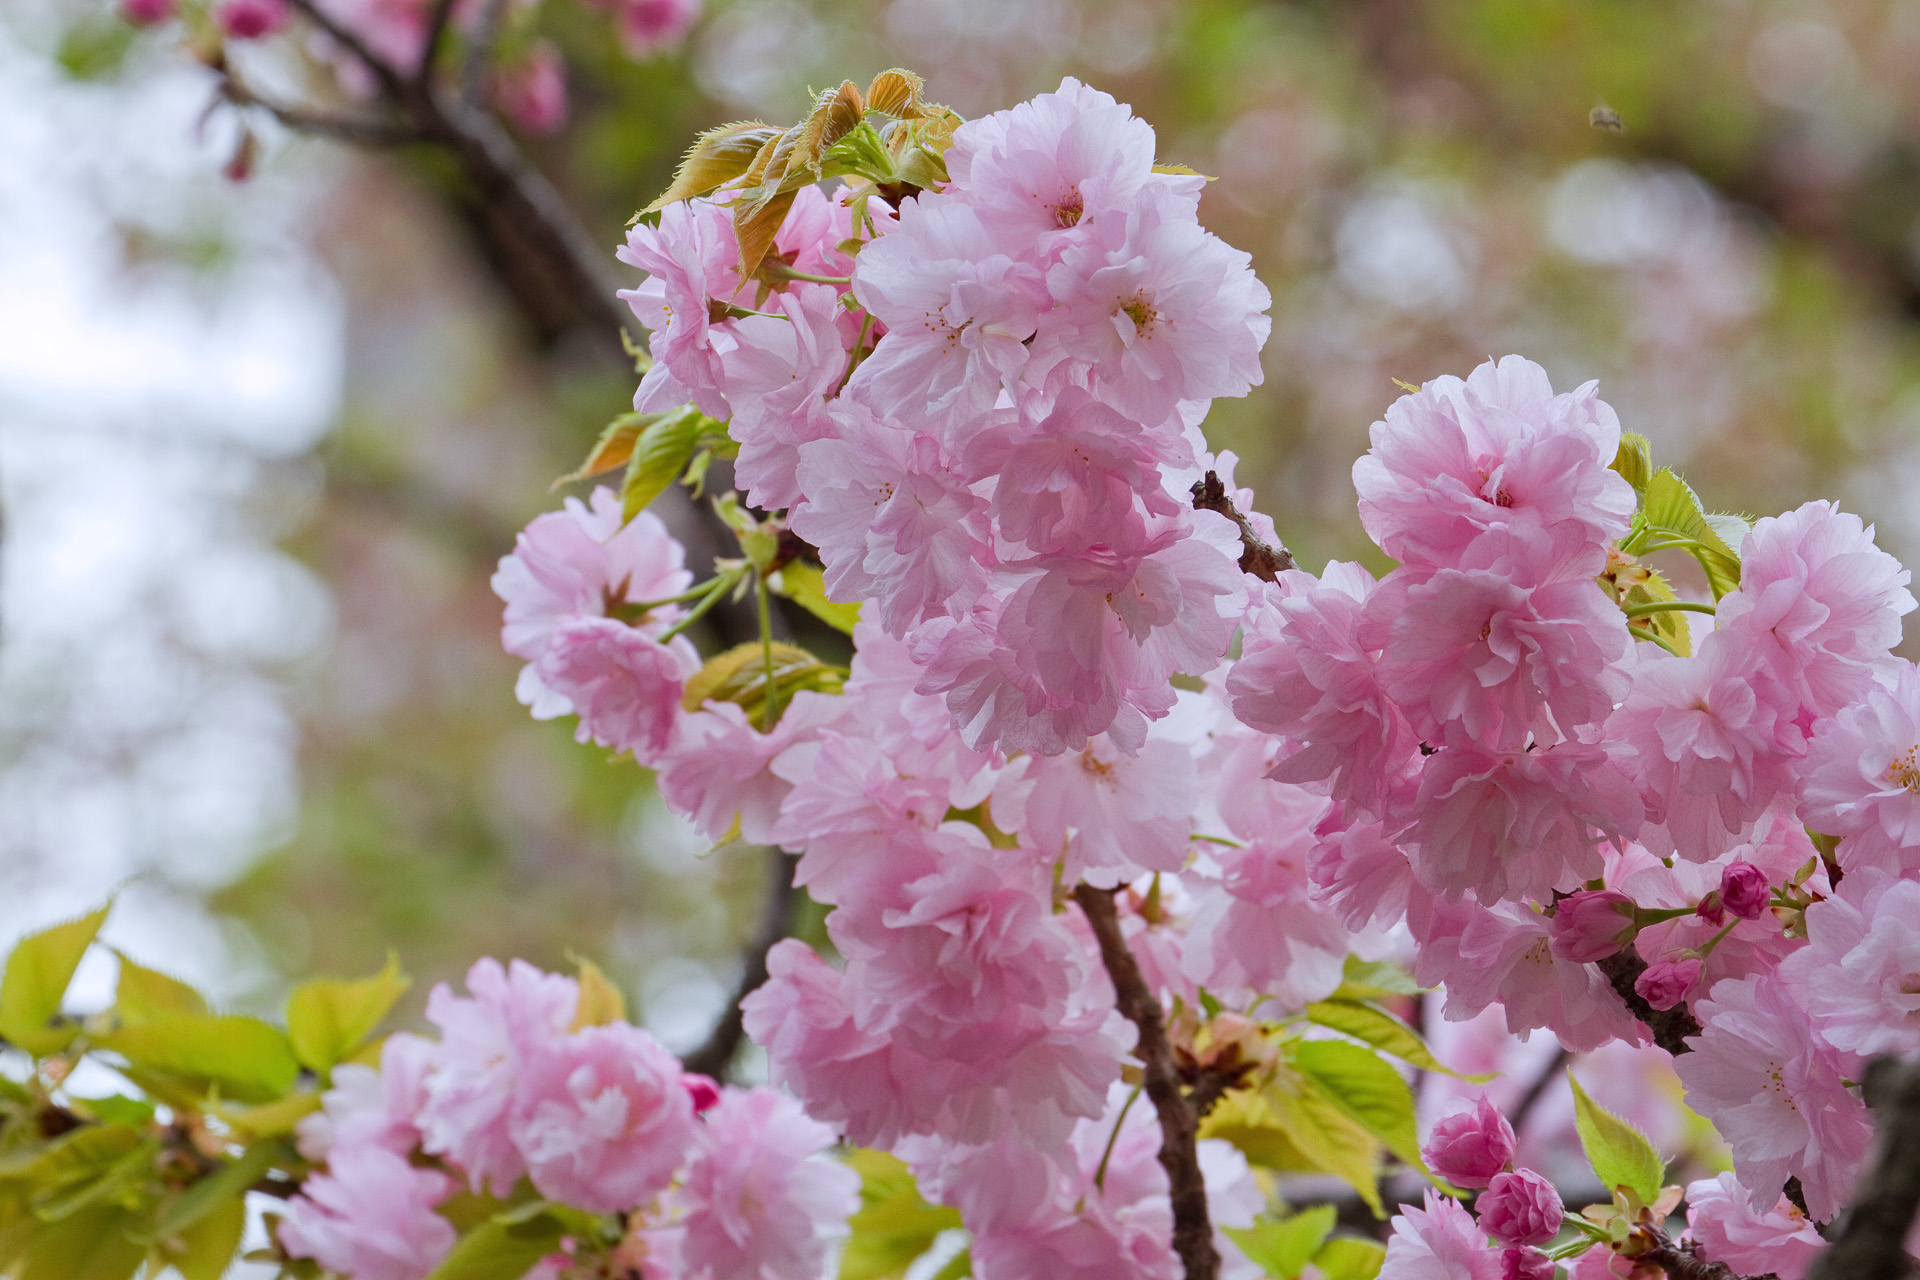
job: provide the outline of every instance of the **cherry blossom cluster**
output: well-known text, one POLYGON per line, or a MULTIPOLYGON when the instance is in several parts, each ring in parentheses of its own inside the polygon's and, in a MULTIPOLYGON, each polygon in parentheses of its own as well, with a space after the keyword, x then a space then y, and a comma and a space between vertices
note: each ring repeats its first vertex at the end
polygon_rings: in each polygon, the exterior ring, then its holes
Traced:
POLYGON ((653 1280, 817 1280, 859 1201, 859 1176, 827 1154, 835 1135, 777 1090, 734 1088, 688 1072, 646 1032, 620 1020, 580 1026, 580 984, 515 960, 509 967, 482 959, 468 973, 466 997, 441 984, 430 996, 426 1016, 442 1033, 437 1041, 401 1032, 383 1042, 377 1067, 349 1063, 337 1067, 321 1109, 300 1123, 300 1153, 325 1168, 307 1178, 275 1229, 281 1248, 351 1280, 419 1280, 441 1263, 456 1246, 456 1227, 435 1209, 461 1189, 508 1198, 523 1177, 545 1201, 611 1219, 620 1240, 604 1258, 557 1252, 528 1275, 549 1280, 587 1262, 653 1280))

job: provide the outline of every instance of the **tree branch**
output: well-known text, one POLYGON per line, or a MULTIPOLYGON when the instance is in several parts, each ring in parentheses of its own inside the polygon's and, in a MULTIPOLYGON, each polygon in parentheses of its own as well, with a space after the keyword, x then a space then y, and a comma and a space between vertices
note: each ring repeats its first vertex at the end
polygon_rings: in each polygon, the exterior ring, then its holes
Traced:
POLYGON ((790 932, 797 894, 793 883, 794 857, 777 848, 766 849, 768 880, 767 893, 758 930, 746 954, 744 970, 727 1008, 705 1042, 682 1059, 685 1070, 724 1079, 743 1039, 744 1026, 741 1002, 768 979, 767 952, 790 932))
POLYGON ((1652 1247, 1632 1256, 1635 1262, 1649 1262, 1660 1267, 1671 1280, 1739 1280, 1738 1274, 1722 1263, 1708 1261, 1697 1254, 1695 1245, 1687 1241, 1675 1241, 1660 1227, 1642 1224, 1634 1233, 1642 1239, 1652 1241, 1652 1247))
POLYGON ((421 141, 418 131, 398 122, 360 117, 337 115, 284 104, 261 95, 240 81, 228 67, 220 69, 222 97, 237 106, 258 108, 267 112, 289 129, 363 147, 385 148, 421 141))
POLYGON ((1517 1139, 1521 1135, 1525 1122, 1550 1085, 1559 1079, 1563 1070, 1572 1058, 1571 1052, 1561 1044, 1544 1069, 1532 1082, 1516 1104, 1508 1119, 1517 1139))
POLYGON ((425 91, 427 87, 449 26, 456 0, 434 0, 429 15, 419 63, 414 72, 414 83, 425 91))
POLYGON ((1243 571, 1268 582, 1276 582, 1278 573, 1295 567, 1294 558, 1283 546, 1276 547, 1265 542, 1253 528, 1250 522, 1233 504, 1216 472, 1209 470, 1203 479, 1194 483, 1191 489, 1194 509, 1213 511, 1226 517, 1236 523, 1244 550, 1237 563, 1243 571))
POLYGON ((1874 1148, 1852 1204, 1838 1223, 1832 1244, 1816 1261, 1809 1280, 1892 1280, 1911 1274, 1915 1265, 1905 1250, 1905 1240, 1920 1205, 1920 1059, 1904 1063, 1889 1057, 1874 1060, 1867 1069, 1864 1093, 1877 1112, 1879 1125, 1874 1148))
POLYGON ((1631 946, 1596 963, 1636 1018, 1648 1027, 1658 1045, 1675 1057, 1690 1051, 1685 1038, 1702 1034, 1702 1028, 1683 1002, 1667 1010, 1656 1010, 1635 990, 1635 983, 1647 967, 1646 963, 1631 946))
POLYGON ((469 103, 482 102, 486 71, 499 33, 507 0, 482 0, 478 16, 467 33, 467 43, 459 75, 459 91, 469 103))
POLYGON ((1216 1280, 1221 1262, 1213 1242, 1204 1179, 1197 1158, 1198 1116, 1181 1091, 1181 1081, 1166 1033, 1163 1010, 1143 979, 1137 962, 1125 940, 1111 892, 1083 884, 1072 893, 1097 939, 1104 966, 1115 985, 1117 1009, 1139 1028, 1135 1055, 1144 1065, 1145 1089, 1158 1114, 1163 1137, 1159 1158, 1168 1175, 1174 1220, 1173 1247, 1182 1260, 1186 1280, 1216 1280))

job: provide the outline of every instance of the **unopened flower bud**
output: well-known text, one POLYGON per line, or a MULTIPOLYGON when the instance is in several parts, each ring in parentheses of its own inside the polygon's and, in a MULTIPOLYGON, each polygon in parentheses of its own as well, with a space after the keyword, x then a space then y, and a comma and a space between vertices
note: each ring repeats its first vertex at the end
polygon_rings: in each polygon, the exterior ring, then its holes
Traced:
POLYGON ((1488 1234, 1508 1245, 1519 1246, 1537 1245, 1550 1239, 1558 1232, 1565 1214, 1561 1200, 1553 1185, 1538 1173, 1524 1169, 1497 1174, 1475 1204, 1480 1224, 1488 1234))
POLYGON ((1517 1140, 1510 1125, 1484 1093, 1474 1104, 1439 1118, 1421 1152, 1433 1173, 1458 1186, 1474 1188, 1484 1187, 1513 1160, 1517 1140))
POLYGON ((1553 1280, 1555 1266, 1553 1260, 1538 1248, 1530 1247, 1507 1247, 1502 1254, 1502 1280, 1553 1280))
POLYGON ((1635 903, 1625 895, 1613 890, 1576 892, 1557 903, 1552 921, 1552 948, 1555 955, 1572 963, 1588 963, 1603 959, 1617 952, 1638 933, 1632 917, 1635 903))
POLYGON ((172 17, 176 11, 176 0, 121 0, 120 14, 125 21, 138 26, 148 26, 162 22, 172 17))
POLYGON ((287 25, 291 14, 285 0, 223 0, 214 10, 214 17, 222 32, 231 39, 240 40, 260 39, 274 34, 287 25))
POLYGON ((1741 919, 1755 919, 1766 912, 1771 902, 1771 889, 1764 872, 1750 862, 1736 861, 1724 869, 1719 892, 1726 909, 1741 919))
POLYGON ((717 1105, 721 1099, 720 1088, 711 1077, 697 1073, 688 1073, 681 1076, 680 1084, 690 1097, 694 1114, 700 1114, 717 1105))
POLYGON ((1635 982, 1635 991, 1655 1010, 1669 1010, 1681 1002, 1699 979, 1702 967, 1700 959, 1688 958, 1663 960, 1648 967, 1635 982))

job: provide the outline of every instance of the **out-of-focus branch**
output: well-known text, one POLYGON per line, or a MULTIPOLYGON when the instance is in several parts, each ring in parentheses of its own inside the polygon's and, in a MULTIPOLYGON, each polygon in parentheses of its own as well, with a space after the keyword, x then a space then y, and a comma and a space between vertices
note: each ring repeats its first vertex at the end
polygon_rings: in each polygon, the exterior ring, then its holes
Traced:
POLYGON ((482 0, 478 14, 466 36, 466 45, 459 75, 460 92, 470 102, 481 102, 485 86, 486 71, 500 30, 507 0, 482 0))
POLYGON ((1682 1002, 1667 1010, 1655 1010, 1635 988, 1635 983, 1648 966, 1630 945, 1616 954, 1598 962, 1598 967, 1635 1016, 1648 1027, 1658 1045, 1675 1057, 1690 1051, 1685 1038, 1701 1034, 1702 1027, 1682 1002))
POLYGON ((428 18, 419 63, 415 69, 413 78, 416 84, 423 88, 427 85, 442 48, 449 26, 456 0, 434 0, 428 18))
POLYGON ((1072 893, 1097 939, 1104 966, 1115 986, 1117 1008, 1139 1029, 1135 1055, 1143 1063, 1145 1089, 1158 1114, 1163 1138, 1158 1158, 1168 1174, 1174 1219, 1173 1246, 1182 1261, 1186 1280, 1216 1280, 1221 1262, 1213 1242, 1204 1177, 1199 1166, 1197 1150, 1198 1116, 1181 1091, 1181 1080, 1166 1033, 1163 1009, 1148 987, 1123 933, 1111 892, 1080 883, 1072 893))
POLYGON ((766 849, 768 879, 767 892, 758 929, 745 955, 745 966, 740 980, 720 1020, 705 1042, 682 1059, 685 1070, 724 1079, 744 1037, 741 1001, 768 980, 767 954, 791 930, 797 892, 793 884, 793 857, 778 848, 766 849))
POLYGON ((1559 1079, 1563 1070, 1571 1059, 1571 1053, 1564 1045, 1560 1045, 1546 1066, 1530 1084, 1515 1106, 1508 1118, 1509 1123, 1518 1138, 1528 1117, 1552 1084, 1559 1079))
POLYGON ((1243 548, 1238 564, 1243 571, 1268 582, 1276 582, 1278 573, 1296 567, 1292 555, 1284 546, 1276 547, 1268 543, 1257 534, 1247 517, 1237 510, 1216 472, 1208 471, 1203 479, 1194 483, 1191 490, 1193 509, 1213 511, 1233 521, 1238 529, 1243 548))
POLYGON ((380 148, 403 145, 421 140, 418 132, 400 123, 365 117, 339 115, 288 105, 262 95, 240 81, 230 68, 223 68, 220 92, 228 101, 238 106, 258 108, 267 112, 289 129, 363 147, 380 148))
POLYGON ((1865 1093, 1878 1115, 1878 1132, 1873 1151, 1851 1206, 1838 1223, 1831 1246, 1816 1261, 1809 1280, 1891 1280, 1911 1274, 1915 1267, 1903 1244, 1920 1206, 1920 1059, 1904 1062, 1889 1057, 1872 1061, 1866 1074, 1865 1093))

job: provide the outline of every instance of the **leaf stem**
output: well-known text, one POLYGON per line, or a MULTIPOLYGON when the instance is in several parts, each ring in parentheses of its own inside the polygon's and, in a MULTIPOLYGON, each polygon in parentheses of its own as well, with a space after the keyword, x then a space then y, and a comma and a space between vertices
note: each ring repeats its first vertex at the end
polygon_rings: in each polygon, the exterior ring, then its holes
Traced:
POLYGON ((1632 619, 1659 613, 1681 611, 1713 615, 1717 612, 1714 606, 1687 601, 1658 601, 1629 606, 1622 606, 1623 612, 1627 618, 1632 619))
MULTIPOLYGON (((715 607, 737 581, 741 570, 717 576, 711 590, 684 616, 656 638, 662 645, 677 636, 715 607)), ((763 635, 767 634, 767 624, 763 610, 762 629, 763 635)))
POLYGON ((1104 1190, 1104 1176, 1111 1156, 1129 1111, 1141 1095, 1143 1086, 1135 1086, 1124 1103, 1111 1131, 1098 1164, 1094 1180, 1097 1189, 1104 1190))

